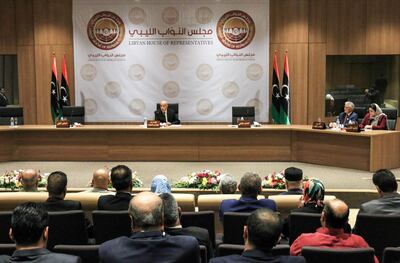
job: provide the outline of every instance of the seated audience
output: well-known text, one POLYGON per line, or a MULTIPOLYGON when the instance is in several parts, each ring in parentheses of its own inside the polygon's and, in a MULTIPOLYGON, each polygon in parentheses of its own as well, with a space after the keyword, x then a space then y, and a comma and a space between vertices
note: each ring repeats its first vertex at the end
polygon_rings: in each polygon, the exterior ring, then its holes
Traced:
POLYGON ((200 245, 206 246, 208 254, 208 258, 211 258, 213 254, 213 248, 210 239, 209 234, 207 229, 202 228, 194 226, 191 226, 183 228, 180 221, 181 213, 181 209, 178 205, 173 195, 169 193, 163 193, 159 195, 163 202, 164 208, 164 231, 168 234, 174 236, 180 235, 191 236, 195 237, 200 245))
POLYGON ((108 187, 108 186, 110 182, 109 176, 109 172, 105 169, 97 169, 93 174, 92 180, 91 183, 91 188, 83 192, 101 193, 105 193, 109 192, 108 187))
POLYGON ((128 237, 123 236, 106 242, 101 245, 99 249, 99 253, 100 261, 104 263, 113 262, 117 262, 121 263, 128 262, 179 262, 183 263, 188 262, 200 262, 200 255, 198 242, 194 237, 188 236, 171 236, 164 233, 163 216, 163 202, 159 196, 150 192, 143 192, 136 195, 130 202, 128 213, 130 214, 132 225, 132 235, 128 237))
POLYGON ((303 181, 303 172, 301 169, 294 167, 290 167, 286 169, 285 168, 284 175, 285 179, 285 183, 287 191, 280 193, 280 195, 299 195, 303 194, 302 185, 303 181))
POLYGON ((27 192, 38 192, 39 175, 37 171, 33 169, 27 169, 22 172, 21 175, 20 179, 19 179, 21 183, 23 188, 22 191, 27 192))
POLYGON ((44 205, 48 211, 58 211, 79 210, 83 209, 79 201, 68 200, 64 200, 67 192, 67 176, 64 172, 56 171, 57 172, 52 172, 49 176, 47 180, 47 189, 49 196, 44 205))
POLYGON ((167 177, 166 177, 163 175, 158 175, 154 177, 151 183, 151 192, 158 194, 167 193, 171 193, 171 187, 168 181, 167 177))
MULTIPOLYGON (((348 224, 349 210, 348 206, 341 200, 336 199, 327 203, 324 208, 321 217, 321 223, 322 227, 317 229, 316 233, 306 233, 299 236, 293 243, 290 248, 290 255, 301 255, 301 251, 304 246, 312 246, 328 248, 366 248, 370 246, 366 242, 360 235, 345 233, 343 228, 348 224)), ((375 263, 380 263, 379 262, 375 256, 375 263)))
POLYGON ((30 202, 19 205, 14 209, 11 220, 10 237, 16 244, 16 249, 10 258, 10 256, 0 256, 0 262, 53 262, 68 263, 81 262, 80 257, 57 253, 53 253, 46 249, 48 237, 48 214, 43 205, 30 202))
POLYGON ((239 200, 233 199, 223 200, 220 206, 219 215, 221 222, 223 219, 223 214, 226 212, 251 212, 259 208, 268 208, 276 212, 277 208, 275 203, 273 200, 265 199, 256 199, 262 190, 261 179, 258 174, 248 172, 242 177, 238 188, 241 192, 241 196, 239 200))
POLYGON ((300 256, 273 256, 271 252, 272 247, 278 242, 281 232, 281 223, 278 215, 270 210, 264 208, 260 208, 253 212, 248 218, 246 226, 244 226, 243 236, 245 243, 244 252, 240 255, 232 255, 221 257, 211 259, 210 263, 251 262, 276 262, 274 263, 283 262, 287 263, 292 262, 305 263, 305 259, 300 256))
POLYGON ((381 109, 376 103, 372 103, 369 107, 368 109, 368 113, 367 113, 359 126, 361 128, 377 130, 386 130, 388 129, 387 124, 387 118, 386 114, 383 113, 381 109))
POLYGON ((221 175, 219 186, 219 189, 222 194, 235 194, 237 189, 237 183, 231 175, 227 174, 223 175, 221 175))
POLYGON ((112 185, 116 190, 116 195, 104 195, 98 198, 98 210, 111 210, 115 211, 122 210, 128 210, 129 204, 132 197, 131 193, 132 187, 132 173, 131 169, 124 165, 119 165, 111 168, 111 179, 112 185))
POLYGON ((335 122, 331 122, 329 125, 330 127, 334 128, 337 126, 337 122, 338 123, 344 126, 342 127, 346 127, 351 123, 356 123, 358 118, 358 114, 357 113, 353 111, 355 106, 353 102, 349 101, 346 101, 344 105, 344 111, 340 113, 338 117, 337 116, 336 124, 335 122))

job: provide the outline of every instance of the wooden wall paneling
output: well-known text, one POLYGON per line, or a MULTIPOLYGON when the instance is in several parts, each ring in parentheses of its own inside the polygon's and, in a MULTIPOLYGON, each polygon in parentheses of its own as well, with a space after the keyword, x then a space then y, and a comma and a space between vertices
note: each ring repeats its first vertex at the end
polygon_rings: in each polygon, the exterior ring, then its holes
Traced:
MULTIPOLYGON (((292 124, 307 124, 307 106, 308 94, 307 96, 308 88, 308 44, 271 44, 270 55, 270 83, 272 83, 272 73, 274 51, 278 49, 278 59, 280 76, 281 82, 283 75, 283 63, 284 53, 287 49, 288 51, 290 84, 291 116, 291 120, 292 124)), ((269 87, 269 94, 272 94, 271 87, 269 87)))
POLYGON ((270 0, 270 43, 304 43, 308 42, 308 0, 270 0))
POLYGON ((367 0, 366 40, 366 54, 400 54, 400 1, 396 0, 367 0))
POLYGON ((319 117, 320 118, 325 121, 325 114, 326 74, 326 44, 322 43, 310 43, 309 48, 308 57, 309 55, 308 66, 308 104, 307 102, 308 110, 307 109, 308 117, 308 124, 312 124, 313 121, 317 121, 319 117))
POLYGON ((16 18, 16 30, 17 44, 18 46, 29 45, 34 45, 34 40, 33 17, 33 0, 15 0, 16 18))
POLYGON ((327 2, 327 21, 327 55, 366 54, 366 6, 367 0, 326 0, 327 2))
POLYGON ((0 4, 1 5, 0 12, 0 54, 16 54, 16 25, 15 4, 13 0, 3 0, 0 4))
POLYGON ((308 41, 311 43, 326 43, 326 25, 327 27, 326 18, 327 9, 326 6, 326 0, 309 0, 309 28, 308 30, 309 34, 308 41))
POLYGON ((391 169, 396 168, 400 166, 400 138, 397 133, 388 133, 381 136, 375 136, 371 137, 370 164, 370 171, 375 171, 383 167, 387 169, 391 169))

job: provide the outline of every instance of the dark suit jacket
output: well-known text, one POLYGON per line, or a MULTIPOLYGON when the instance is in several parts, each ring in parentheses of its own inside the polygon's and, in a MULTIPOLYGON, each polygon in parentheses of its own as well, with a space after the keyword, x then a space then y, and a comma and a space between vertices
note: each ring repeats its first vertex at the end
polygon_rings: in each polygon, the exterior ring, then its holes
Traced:
MULTIPOLYGON (((172 124, 180 124, 180 120, 179 120, 178 116, 173 109, 168 108, 167 111, 168 122, 169 122, 172 124)), ((160 110, 157 110, 153 113, 155 113, 155 120, 159 120, 161 123, 165 123, 166 122, 165 118, 165 114, 160 110)))
POLYGON ((398 192, 386 194, 382 197, 378 199, 372 200, 368 202, 361 204, 360 208, 359 213, 378 214, 384 214, 399 215, 400 213, 400 194, 398 192))
POLYGON ((42 248, 42 249, 17 250, 10 256, 0 256, 0 263, 13 262, 26 262, 55 263, 53 262, 62 263, 74 263, 81 262, 80 258, 76 256, 69 255, 58 253, 53 253, 46 249, 42 248))
POLYGON ((339 118, 340 124, 342 124, 346 127, 348 126, 349 122, 349 121, 356 122, 357 122, 358 118, 358 114, 354 112, 351 112, 349 116, 346 117, 346 113, 345 112, 341 112, 338 117, 339 118))
POLYGON ((200 263, 200 255, 198 242, 194 237, 188 236, 172 236, 163 234, 161 231, 150 231, 148 232, 139 232, 135 233, 130 237, 120 237, 106 242, 101 245, 99 249, 99 255, 101 263, 112 263, 116 262, 121 263, 127 262, 144 263, 152 262, 175 263, 200 263))
POLYGON ((244 251, 241 255, 232 255, 221 257, 214 258, 210 260, 210 263, 235 263, 239 262, 258 263, 264 262, 277 263, 306 263, 304 257, 300 256, 274 256, 270 253, 255 249, 255 250, 244 251))
POLYGON ((130 193, 122 192, 118 192, 114 195, 104 195, 99 197, 98 202, 98 210, 109 210, 113 211, 128 210, 130 201, 132 199, 132 195, 130 193))
POLYGON ((268 208, 272 210, 273 211, 277 211, 277 209, 275 201, 268 199, 262 199, 258 200, 253 198, 248 197, 244 197, 242 196, 239 200, 233 199, 223 200, 221 203, 219 213, 220 219, 222 222, 223 218, 223 214, 226 212, 251 212, 259 208, 268 208))
POLYGON ((165 228, 165 232, 169 235, 174 236, 183 235, 188 236, 192 236, 196 238, 199 244, 199 245, 203 245, 206 246, 207 250, 208 258, 209 258, 213 257, 213 249, 212 244, 210 240, 209 234, 207 229, 202 228, 194 226, 188 226, 190 227, 180 228, 165 228))
POLYGON ((50 197, 46 200, 47 201, 43 203, 47 210, 47 211, 52 212, 62 211, 77 210, 82 210, 82 207, 80 202, 79 201, 65 200, 55 197, 50 197))

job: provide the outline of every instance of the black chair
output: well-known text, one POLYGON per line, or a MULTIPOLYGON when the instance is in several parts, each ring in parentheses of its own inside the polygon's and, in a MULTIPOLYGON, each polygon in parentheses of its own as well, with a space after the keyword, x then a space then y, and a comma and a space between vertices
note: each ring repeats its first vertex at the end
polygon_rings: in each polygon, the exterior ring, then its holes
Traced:
POLYGON ((385 247, 383 254, 382 263, 400 263, 400 247, 387 247, 386 249, 385 247))
MULTIPOLYGON (((179 115, 179 104, 177 103, 168 103, 168 108, 172 109, 173 111, 174 109, 175 114, 179 115)), ((157 107, 156 105, 158 111, 160 111, 160 105, 161 104, 157 103, 157 107)))
POLYGON ((303 255, 308 263, 322 263, 320 262, 329 263, 338 263, 336 262, 345 263, 374 263, 374 248, 342 248, 344 249, 337 248, 331 249, 333 248, 308 247, 302 247, 302 257, 303 255))
MULTIPOLYGON (((242 253, 244 249, 244 245, 226 244, 220 244, 217 249, 217 256, 226 256, 236 254, 242 254, 242 253)), ((278 244, 272 248, 272 255, 277 256, 285 255, 289 255, 290 253, 290 246, 286 244, 278 244)))
POLYGON ((313 233, 315 232, 317 228, 321 227, 320 218, 321 218, 321 214, 308 213, 298 212, 294 212, 289 214, 289 232, 290 230, 289 239, 289 244, 292 244, 297 238, 299 236, 303 233, 313 233))
POLYGON ((4 107, 0 107, 0 125, 10 125, 10 117, 17 118, 18 125, 22 125, 24 124, 23 113, 23 107, 15 106, 8 106, 4 107))
POLYGON ((96 244, 100 244, 106 241, 122 236, 130 236, 131 232, 131 221, 129 215, 127 211, 106 211, 96 210, 92 212, 92 216, 94 228, 94 235, 96 242, 96 244))
POLYGON ((68 119, 70 122, 72 124, 76 122, 83 124, 85 123, 85 110, 83 106, 63 106, 62 110, 63 112, 63 117, 68 119))
POLYGON ((238 107, 234 106, 233 108, 232 106, 232 125, 237 125, 239 120, 242 118, 245 120, 249 120, 251 124, 255 121, 255 107, 238 107))
POLYGON ((61 253, 78 256, 82 259, 82 263, 98 263, 99 261, 99 254, 98 256, 99 245, 56 245, 53 249, 52 251, 57 253, 61 253))
POLYGON ((5 212, 0 212, 0 244, 6 244, 13 243, 15 242, 11 240, 9 236, 9 232, 11 224, 11 220, 12 212, 10 211, 3 211, 5 212))
POLYGON ((387 116, 387 122, 388 130, 395 130, 396 128, 398 113, 397 109, 393 108, 382 108, 382 112, 386 114, 387 116))
POLYGON ((181 219, 181 225, 184 227, 195 226, 207 229, 208 230, 210 239, 212 242, 213 247, 215 247, 215 223, 214 212, 212 211, 200 211, 198 212, 182 212, 181 219))
POLYGON ((52 249, 56 245, 60 244, 69 245, 83 245, 88 243, 88 237, 86 227, 84 211, 80 210, 70 210, 72 211, 53 212, 49 212, 49 229, 47 247, 48 249, 52 249))
POLYGON ((400 246, 400 215, 358 214, 353 232, 363 237, 369 245, 369 246, 374 248, 376 256, 380 259, 382 258, 383 250, 387 247, 396 247, 400 246))
POLYGON ((367 113, 368 112, 368 108, 362 107, 354 107, 353 111, 356 113, 357 113, 358 117, 357 122, 360 124, 367 113))
POLYGON ((223 243, 226 244, 237 244, 242 245, 244 244, 243 235, 243 231, 245 224, 246 226, 248 215, 249 217, 250 213, 230 212, 225 212, 223 216, 223 228, 224 228, 223 232, 224 234, 223 239, 223 243))
POLYGON ((7 255, 11 256, 15 250, 16 249, 16 245, 14 244, 0 244, 0 255, 7 255))
POLYGON ((201 263, 206 263, 208 262, 207 253, 208 253, 207 250, 206 246, 202 245, 199 245, 200 251, 201 263))

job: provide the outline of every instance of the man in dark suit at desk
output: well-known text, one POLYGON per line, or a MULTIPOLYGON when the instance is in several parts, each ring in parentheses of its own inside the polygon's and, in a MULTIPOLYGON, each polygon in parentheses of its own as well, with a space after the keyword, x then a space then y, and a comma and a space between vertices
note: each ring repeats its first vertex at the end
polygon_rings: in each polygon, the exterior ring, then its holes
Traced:
POLYGON ((336 123, 331 123, 328 125, 332 128, 334 128, 337 126, 337 122, 338 123, 344 126, 342 127, 347 127, 350 123, 354 123, 357 122, 358 116, 358 114, 353 111, 355 106, 353 102, 349 101, 346 101, 344 107, 344 111, 340 113, 338 117, 337 118, 336 123))
POLYGON ((164 100, 160 102, 160 109, 157 109, 155 112, 155 120, 159 120, 162 123, 166 123, 167 125, 176 124, 180 124, 180 119, 179 121, 178 114, 172 109, 168 108, 168 102, 164 100))

